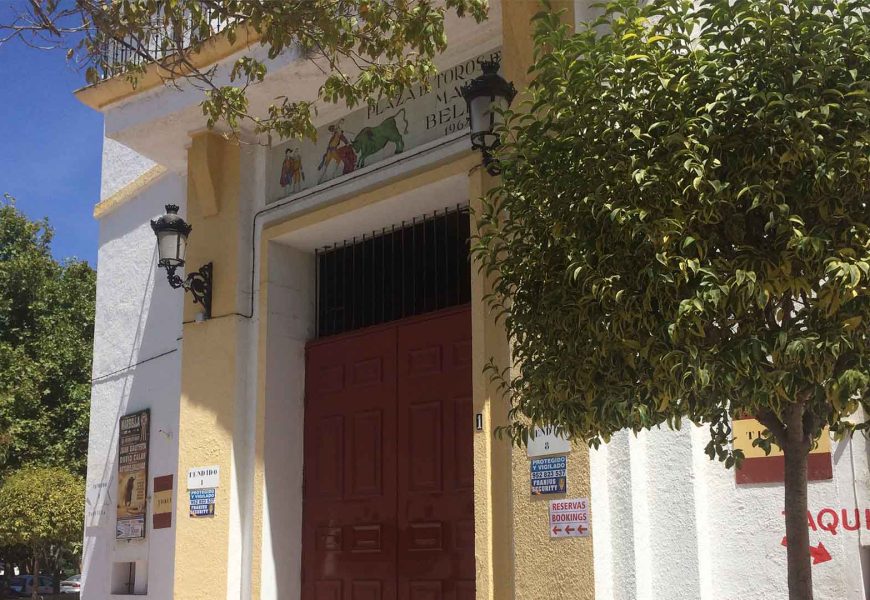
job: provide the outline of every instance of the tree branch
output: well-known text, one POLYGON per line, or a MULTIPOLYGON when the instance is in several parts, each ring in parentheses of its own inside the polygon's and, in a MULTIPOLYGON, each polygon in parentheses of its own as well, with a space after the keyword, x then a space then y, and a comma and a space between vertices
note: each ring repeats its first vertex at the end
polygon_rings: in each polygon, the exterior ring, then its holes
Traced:
POLYGON ((808 448, 811 446, 815 438, 821 420, 807 407, 804 412, 802 422, 804 442, 807 444, 808 448))
POLYGON ((777 440, 780 446, 782 446, 786 440, 786 428, 784 423, 770 410, 764 410, 756 413, 756 419, 770 431, 777 440))

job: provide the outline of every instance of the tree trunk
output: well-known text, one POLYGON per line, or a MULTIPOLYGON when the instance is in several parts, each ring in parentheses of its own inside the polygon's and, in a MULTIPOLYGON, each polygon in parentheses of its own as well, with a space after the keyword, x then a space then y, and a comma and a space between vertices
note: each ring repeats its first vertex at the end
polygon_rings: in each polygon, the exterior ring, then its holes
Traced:
POLYGON ((60 575, 60 571, 62 552, 62 548, 59 544, 51 547, 50 551, 51 561, 51 569, 53 581, 53 594, 58 595, 60 592, 60 583, 61 579, 60 575))
POLYGON ((808 449, 803 444, 789 443, 783 447, 785 468, 784 500, 786 528, 789 600, 813 600, 813 593, 809 533, 807 517, 808 503, 807 481, 808 449))
POLYGON ((796 402, 785 407, 781 419, 769 411, 762 411, 756 417, 774 436, 784 455, 784 504, 786 536, 789 600, 813 600, 812 578, 808 521, 808 492, 807 485, 808 455, 813 443, 817 427, 814 417, 810 413, 804 414, 808 404, 809 392, 799 395, 796 402))
POLYGON ((33 579, 31 595, 31 600, 39 600, 39 561, 38 552, 34 552, 33 563, 33 579))

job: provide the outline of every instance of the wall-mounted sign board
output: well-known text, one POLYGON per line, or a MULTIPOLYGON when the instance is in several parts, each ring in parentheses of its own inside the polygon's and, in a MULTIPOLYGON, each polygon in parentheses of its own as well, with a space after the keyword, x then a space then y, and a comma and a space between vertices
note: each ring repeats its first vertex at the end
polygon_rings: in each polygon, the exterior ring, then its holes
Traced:
POLYGON ((188 469, 188 474, 187 489, 192 490, 197 489, 216 488, 220 486, 220 467, 216 465, 210 466, 195 467, 188 469))
MULTIPOLYGON (((769 483, 784 483, 784 455, 778 446, 773 446, 769 455, 765 454, 763 449, 753 445, 753 441, 762 436, 766 428, 757 420, 751 418, 733 419, 732 425, 733 429, 734 448, 743 450, 745 458, 740 468, 735 470, 736 484, 769 483)), ((833 478, 829 430, 825 427, 815 448, 811 450, 808 456, 808 480, 829 480, 833 478)))
POLYGON ((556 500, 550 501, 549 512, 550 519, 549 526, 551 538, 577 537, 586 537, 590 535, 589 504, 588 498, 576 498, 572 499, 556 500))
POLYGON ((528 441, 527 452, 530 458, 570 453, 571 449, 571 444, 567 436, 561 434, 557 434, 554 427, 549 426, 544 428, 536 427, 534 433, 534 438, 530 437, 528 441))
POLYGON ((538 458, 531 461, 531 494, 536 495, 557 494, 566 492, 567 488, 567 456, 558 456, 538 458))
POLYGON ((216 490, 213 488, 205 489, 193 489, 189 490, 189 511, 190 517, 206 517, 215 515, 216 495, 216 490))
POLYGON ((173 505, 172 501, 173 495, 173 484, 174 476, 171 474, 153 478, 152 515, 152 523, 154 529, 158 529, 171 528, 172 520, 173 505))

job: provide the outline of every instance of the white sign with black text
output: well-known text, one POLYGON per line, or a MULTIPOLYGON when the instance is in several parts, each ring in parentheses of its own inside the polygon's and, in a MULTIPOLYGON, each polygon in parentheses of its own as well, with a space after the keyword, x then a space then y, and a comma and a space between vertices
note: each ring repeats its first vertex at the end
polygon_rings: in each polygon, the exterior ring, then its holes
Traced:
POLYGON ((212 466, 195 467, 188 469, 188 478, 187 489, 192 490, 198 489, 219 488, 220 472, 220 467, 216 465, 212 466))
POLYGON ((571 449, 571 443, 566 435, 557 435, 554 427, 550 426, 544 428, 536 427, 534 433, 534 440, 530 437, 528 441, 527 451, 530 458, 570 453, 571 449))

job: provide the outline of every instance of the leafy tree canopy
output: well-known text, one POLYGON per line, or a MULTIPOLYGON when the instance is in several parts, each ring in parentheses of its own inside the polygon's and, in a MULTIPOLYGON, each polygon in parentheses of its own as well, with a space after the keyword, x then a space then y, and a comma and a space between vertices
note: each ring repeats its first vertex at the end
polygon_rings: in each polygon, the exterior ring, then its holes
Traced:
POLYGON ((754 415, 769 431, 756 443, 769 450, 773 439, 783 450, 789 598, 813 600, 807 520, 807 454, 826 424, 839 435, 870 426, 870 288, 870 13, 864 0, 652 0, 619 0, 604 7, 603 16, 572 34, 550 10, 537 16, 535 78, 521 113, 507 113, 502 184, 485 201, 477 252, 493 283, 492 303, 503 312, 518 368, 501 372, 493 365, 512 401, 511 437, 518 442, 529 437, 529 426, 548 423, 596 446, 620 429, 679 428, 684 419, 710 427, 709 455, 732 466, 743 458, 731 445, 731 418, 754 415))
POLYGON ((53 467, 32 467, 19 470, 5 479, 0 487, 0 545, 20 545, 43 550, 52 545, 75 545, 81 541, 84 509, 84 482, 82 478, 71 474, 64 469, 53 467))
POLYGON ((347 103, 350 107, 382 97, 398 97, 406 88, 434 73, 432 58, 446 48, 445 17, 448 11, 480 21, 486 17, 487 0, 401 0, 389 3, 378 0, 292 0, 261 2, 245 0, 110 0, 33 0, 18 17, 0 24, 0 41, 16 38, 37 46, 65 46, 68 54, 86 65, 87 81, 95 84, 102 76, 123 73, 135 84, 150 63, 158 63, 167 79, 183 77, 207 90, 203 108, 212 125, 221 119, 234 128, 246 121, 258 132, 276 132, 283 137, 314 135, 310 117, 315 99, 281 98, 268 109, 268 115, 251 115, 246 92, 249 86, 263 80, 269 67, 262 54, 272 58, 294 46, 321 67, 328 77, 318 93, 321 101, 347 103), (256 37, 259 41, 233 64, 231 85, 216 82, 214 67, 198 69, 191 60, 218 29, 232 41, 256 37))
POLYGON ((825 425, 838 432, 869 426, 847 420, 860 406, 870 415, 868 331, 870 264, 870 16, 863 0, 699 0, 657 0, 645 6, 626 0, 609 4, 601 17, 573 34, 549 11, 537 16, 535 77, 522 110, 511 114, 502 151, 503 181, 486 204, 478 255, 495 277, 493 302, 503 310, 519 368, 504 378, 513 402, 513 438, 525 439, 530 423, 552 423, 595 446, 622 428, 638 430, 664 424, 678 429, 683 418, 711 427, 709 454, 733 464, 729 420, 735 415, 757 415, 773 433, 784 433, 795 410, 800 413, 806 447, 825 425))
POLYGON ((73 260, 58 264, 50 254, 52 231, 46 222, 30 222, 9 199, 0 204, 0 479, 6 471, 31 463, 64 467, 73 472, 83 474, 86 467, 86 458, 95 295, 95 272, 84 262, 73 260))
MULTIPOLYGON (((65 552, 76 551, 80 546, 83 533, 84 495, 84 480, 62 468, 41 468, 25 467, 8 476, 0 486, 0 547, 25 547, 32 562, 33 573, 38 573, 41 565, 48 563, 56 568, 59 556, 65 552)), ((59 582, 55 582, 56 589, 59 582)))

